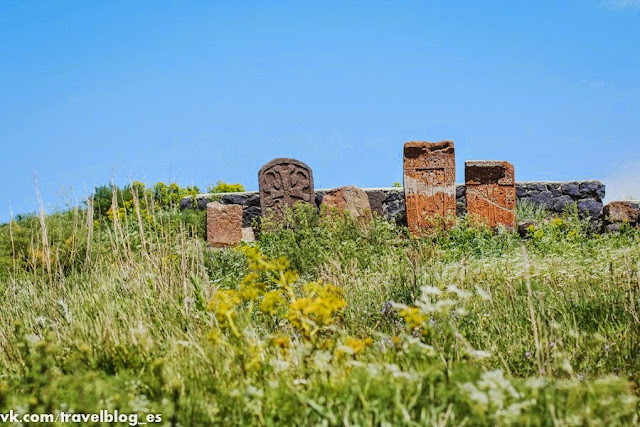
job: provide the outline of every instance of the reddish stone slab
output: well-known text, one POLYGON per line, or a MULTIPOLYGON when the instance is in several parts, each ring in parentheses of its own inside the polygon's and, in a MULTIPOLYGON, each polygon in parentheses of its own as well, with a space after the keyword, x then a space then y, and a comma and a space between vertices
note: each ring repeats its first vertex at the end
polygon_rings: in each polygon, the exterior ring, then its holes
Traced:
POLYGON ((416 141, 404 143, 404 186, 408 228, 412 234, 418 234, 420 230, 429 228, 434 225, 436 216, 445 219, 445 223, 449 223, 456 216, 455 162, 454 143, 450 141, 433 142, 416 141))
POLYGON ((515 177, 513 165, 505 161, 466 161, 465 166, 465 193, 467 213, 479 217, 491 227, 502 225, 509 228, 514 228, 516 224, 516 200, 515 177))
POLYGON ((243 229, 242 218, 243 210, 242 206, 233 204, 225 205, 219 202, 212 202, 207 204, 207 242, 214 247, 226 247, 235 245, 240 243, 243 237, 243 229))
POLYGON ((270 211, 276 214, 281 214, 283 210, 286 206, 292 206, 297 202, 308 203, 312 204, 315 203, 315 194, 312 171, 310 167, 304 163, 295 159, 285 158, 278 158, 269 162, 262 167, 258 174, 261 211, 264 216, 270 211))
POLYGON ((613 201, 604 206, 603 212, 605 219, 608 223, 621 223, 626 222, 632 225, 636 225, 640 220, 640 202, 636 201, 613 201))
POLYGON ((347 186, 329 190, 324 193, 322 201, 322 205, 329 209, 336 209, 340 211, 349 213, 353 219, 366 219, 372 217, 371 209, 367 193, 361 189, 354 186, 347 186))

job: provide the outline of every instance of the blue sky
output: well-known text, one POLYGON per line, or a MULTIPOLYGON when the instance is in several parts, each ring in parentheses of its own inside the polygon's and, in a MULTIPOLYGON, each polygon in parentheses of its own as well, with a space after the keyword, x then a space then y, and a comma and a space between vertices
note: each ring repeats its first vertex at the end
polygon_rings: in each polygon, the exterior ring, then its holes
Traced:
POLYGON ((456 145, 458 183, 464 181, 464 159, 508 160, 515 165, 517 180, 603 179, 609 184, 609 197, 640 190, 640 0, 597 0, 516 2, 494 1, 226 1, 39 1, 3 0, 0 4, 0 126, 2 149, 0 220, 8 219, 10 205, 15 213, 34 211, 37 206, 33 175, 36 171, 47 211, 82 198, 113 177, 119 185, 137 179, 150 183, 162 181, 205 187, 220 179, 257 190, 257 170, 273 157, 295 157, 312 166, 317 188, 352 184, 364 187, 388 186, 402 179, 402 146, 405 141, 453 139, 456 145))

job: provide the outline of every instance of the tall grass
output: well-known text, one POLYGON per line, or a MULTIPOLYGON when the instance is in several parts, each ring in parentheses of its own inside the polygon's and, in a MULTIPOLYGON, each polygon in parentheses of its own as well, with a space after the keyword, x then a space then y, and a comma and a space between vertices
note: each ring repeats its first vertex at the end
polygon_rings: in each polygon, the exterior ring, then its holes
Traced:
POLYGON ((286 213, 286 228, 265 220, 258 242, 250 246, 264 256, 261 270, 246 255, 246 247, 223 250, 209 249, 203 239, 203 216, 153 207, 152 201, 142 202, 134 190, 132 207, 119 217, 94 219, 91 208, 25 218, 0 226, 0 411, 49 412, 61 411, 96 412, 102 409, 161 414, 166 425, 248 424, 423 424, 442 425, 543 424, 633 424, 638 422, 638 374, 640 370, 640 231, 627 228, 618 234, 598 235, 574 214, 538 222, 524 239, 505 229, 497 233, 461 218, 456 226, 421 239, 411 238, 405 228, 378 218, 364 224, 339 216, 324 217, 304 205, 286 213), (346 306, 335 302, 326 323, 312 310, 294 312, 304 297, 322 307, 322 288, 333 283, 346 306), (287 289, 287 298, 269 314, 258 309, 268 290, 287 289), (290 275, 285 288, 278 280, 288 271, 297 271, 299 280, 290 275), (229 306, 213 303, 225 295, 233 299, 229 306))

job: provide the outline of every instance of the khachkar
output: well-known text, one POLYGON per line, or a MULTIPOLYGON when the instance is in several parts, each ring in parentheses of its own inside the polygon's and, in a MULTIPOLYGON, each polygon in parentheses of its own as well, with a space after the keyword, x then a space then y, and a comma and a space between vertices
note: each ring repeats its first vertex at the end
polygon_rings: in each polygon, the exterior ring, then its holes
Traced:
POLYGON ((512 164, 505 161, 466 161, 465 166, 465 191, 467 214, 479 217, 491 227, 501 225, 511 228, 515 227, 516 223, 515 211, 516 207, 516 194, 514 168, 512 164))
POLYGON ((455 160, 454 145, 453 141, 429 142, 417 141, 404 143, 404 187, 408 229, 413 234, 418 234, 420 230, 432 227, 435 223, 435 218, 440 217, 446 225, 456 214, 455 160))
POLYGON ((309 203, 315 203, 315 194, 312 171, 310 167, 301 161, 289 158, 277 158, 265 164, 259 171, 258 175, 261 212, 263 216, 270 211, 276 215, 280 215, 286 206, 293 206, 296 202, 309 203))

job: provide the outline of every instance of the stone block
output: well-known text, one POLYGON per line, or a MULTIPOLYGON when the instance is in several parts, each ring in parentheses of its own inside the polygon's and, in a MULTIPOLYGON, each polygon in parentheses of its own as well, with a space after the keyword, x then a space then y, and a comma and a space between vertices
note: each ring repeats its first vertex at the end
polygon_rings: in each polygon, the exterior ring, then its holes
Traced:
POLYGON ((431 228, 434 224, 434 219, 439 216, 447 221, 456 216, 455 156, 453 141, 429 142, 420 141, 404 143, 404 186, 407 222, 411 234, 419 234, 421 230, 431 228))
POLYGON ((534 205, 543 207, 547 209, 552 209, 553 205, 553 198, 551 193, 547 191, 542 192, 530 193, 527 197, 523 199, 528 201, 534 205))
POLYGON ((598 181, 585 181, 580 183, 580 197, 585 198, 593 198, 601 202, 605 195, 605 185, 598 181))
POLYGON ((207 204, 207 242, 214 247, 226 247, 235 245, 241 242, 242 238, 243 222, 243 209, 241 205, 225 205, 219 202, 212 202, 207 204))
POLYGON ((558 212, 563 212, 567 206, 568 205, 570 205, 575 202, 573 200, 569 195, 563 195, 559 197, 554 199, 553 198, 553 203, 552 207, 553 211, 558 212))
POLYGON ((249 242, 247 243, 255 242, 255 237, 254 232, 252 227, 243 227, 242 230, 242 236, 241 240, 244 242, 249 242))
POLYGON ((603 209, 603 213, 605 220, 609 223, 621 223, 626 222, 632 225, 638 224, 640 213, 640 202, 636 201, 615 201, 607 204, 603 209))
POLYGON ((578 182, 567 182, 562 184, 561 185, 561 191, 563 195, 565 195, 570 196, 574 198, 576 197, 580 197, 580 187, 578 182))
POLYGON ((482 218, 489 226, 494 227, 501 225, 511 228, 515 227, 516 194, 514 168, 510 163, 503 161, 466 161, 465 166, 465 193, 467 213, 482 218))
POLYGON ((287 206, 292 206, 298 202, 315 204, 315 195, 312 171, 310 167, 304 163, 295 159, 285 158, 277 158, 267 163, 260 169, 258 174, 260 201, 261 212, 264 215, 270 211, 279 216, 287 206))
POLYGON ((603 206, 603 204, 593 199, 582 199, 577 202, 578 211, 580 218, 584 218, 589 217, 593 220, 599 220, 601 217, 603 206))
POLYGON ((244 209, 243 216, 243 227, 251 227, 254 225, 254 221, 259 221, 261 211, 260 207, 256 206, 249 206, 244 209))
POLYGON ((329 209, 336 209, 350 214, 352 218, 358 218, 363 219, 371 217, 371 209, 367 193, 363 190, 354 186, 346 186, 326 191, 324 194, 322 200, 322 205, 329 209))
POLYGON ((384 203, 387 198, 387 196, 384 191, 380 190, 372 190, 366 192, 368 197, 370 207, 372 212, 380 216, 384 216, 384 211, 383 207, 384 203))

